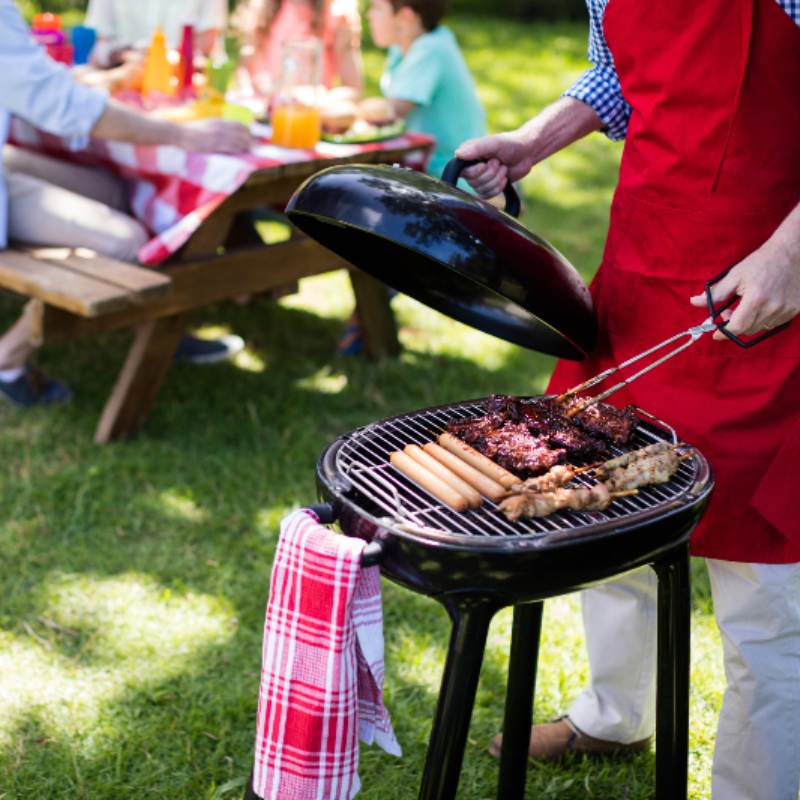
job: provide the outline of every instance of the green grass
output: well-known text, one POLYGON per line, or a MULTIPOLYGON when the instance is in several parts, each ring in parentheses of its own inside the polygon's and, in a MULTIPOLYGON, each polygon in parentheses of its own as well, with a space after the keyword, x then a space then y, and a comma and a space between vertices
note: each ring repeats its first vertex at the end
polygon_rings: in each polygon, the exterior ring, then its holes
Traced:
MULTIPOLYGON (((250 764, 265 599, 278 522, 285 512, 315 497, 313 467, 320 450, 337 434, 377 418, 415 408, 497 392, 535 393, 542 389, 554 362, 448 321, 404 296, 395 300, 405 351, 399 360, 374 363, 332 357, 333 346, 353 300, 344 274, 305 281, 300 294, 280 301, 210 307, 194 318, 199 330, 236 330, 248 338, 248 350, 234 364, 210 368, 174 367, 144 432, 136 441, 99 448, 91 443, 93 427, 129 340, 125 332, 47 349, 39 358, 45 368, 66 378, 78 392, 69 408, 20 414, 0 406, 0 800, 111 800, 149 798, 192 800, 238 798, 250 764)), ((446 614, 432 601, 385 584, 387 699, 405 755, 401 761, 366 748, 361 761, 364 800, 415 798, 447 640, 446 614)), ((494 130, 516 125, 556 95, 583 68, 585 30, 579 26, 541 26, 459 19, 454 25, 474 71, 494 130)), ((600 257, 619 149, 598 135, 536 169, 524 183, 527 224, 556 243, 588 278, 600 257)), ((704 567, 695 564, 690 797, 707 797, 713 732, 723 680, 704 567)), ((541 721, 562 712, 587 678, 578 600, 566 596, 547 604, 535 717, 541 721)), ((584 762, 529 769, 528 796, 538 798, 636 800, 651 797, 653 761, 651 753, 622 764, 584 762)), ((462 800, 493 798, 497 770, 484 745, 500 725, 511 615, 501 613, 492 628, 461 781, 462 800)), ((11 323, 20 305, 7 297, 0 300, 0 323, 11 323)), ((369 51, 366 62, 373 77, 380 68, 381 54, 369 51)))

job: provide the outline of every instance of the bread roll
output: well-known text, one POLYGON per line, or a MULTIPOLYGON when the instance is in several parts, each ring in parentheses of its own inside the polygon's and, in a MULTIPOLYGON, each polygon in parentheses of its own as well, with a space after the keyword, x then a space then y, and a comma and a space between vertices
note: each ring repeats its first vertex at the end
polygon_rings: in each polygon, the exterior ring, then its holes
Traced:
POLYGON ((338 100, 323 107, 321 111, 321 124, 322 128, 326 133, 335 134, 341 134, 347 131, 352 125, 357 117, 357 107, 352 101, 346 100, 338 100))
POLYGON ((369 97, 361 101, 358 106, 358 113, 361 118, 367 122, 375 126, 381 126, 388 125, 394 122, 396 117, 393 106, 390 101, 382 97, 369 97))

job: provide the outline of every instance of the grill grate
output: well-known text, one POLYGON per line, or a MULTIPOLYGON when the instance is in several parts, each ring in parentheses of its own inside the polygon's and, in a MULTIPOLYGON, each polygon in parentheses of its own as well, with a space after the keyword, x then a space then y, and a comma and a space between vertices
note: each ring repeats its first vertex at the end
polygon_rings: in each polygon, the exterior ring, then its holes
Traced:
MULTIPOLYGON (((346 438, 336 457, 336 468, 365 499, 376 506, 375 516, 389 518, 396 524, 404 523, 418 529, 470 537, 538 538, 565 532, 576 533, 587 532, 603 524, 618 524, 632 521, 643 515, 649 517, 682 500, 696 483, 699 470, 698 458, 690 458, 682 462, 677 472, 668 483, 639 489, 638 494, 617 499, 604 511, 579 512, 559 511, 547 517, 509 522, 495 504, 486 498, 481 508, 455 513, 388 464, 389 454, 409 444, 423 444, 435 440, 449 422, 485 414, 484 401, 478 400, 426 410, 378 422, 354 432, 346 438)), ((662 423, 656 422, 663 430, 652 424, 639 424, 628 448, 611 447, 615 455, 659 441, 674 441, 674 432, 662 423)), ((591 486, 591 479, 579 477, 578 481, 591 486)))

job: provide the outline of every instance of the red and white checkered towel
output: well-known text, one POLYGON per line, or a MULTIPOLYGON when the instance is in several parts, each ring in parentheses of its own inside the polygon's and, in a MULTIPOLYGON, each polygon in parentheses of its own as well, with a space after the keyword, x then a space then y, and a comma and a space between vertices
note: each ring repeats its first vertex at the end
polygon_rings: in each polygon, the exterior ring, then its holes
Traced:
POLYGON ((383 703, 383 638, 379 572, 378 567, 360 568, 364 541, 334 533, 320 524, 312 511, 300 510, 282 520, 280 538, 273 567, 265 623, 256 738, 253 789, 264 800, 351 800, 360 788, 358 775, 359 739, 369 744, 374 742, 393 755, 402 754, 383 703))

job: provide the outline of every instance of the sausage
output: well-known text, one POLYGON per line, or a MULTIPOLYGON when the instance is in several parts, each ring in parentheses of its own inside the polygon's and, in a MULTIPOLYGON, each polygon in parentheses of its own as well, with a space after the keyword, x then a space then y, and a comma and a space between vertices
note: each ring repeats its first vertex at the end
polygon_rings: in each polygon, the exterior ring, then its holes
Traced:
POLYGON ((493 480, 499 483, 507 489, 521 482, 520 478, 494 462, 451 433, 444 433, 439 436, 438 441, 441 446, 458 456, 493 480))
POLYGON ((423 446, 423 450, 454 472, 484 496, 496 502, 503 498, 507 493, 503 486, 457 456, 435 443, 429 443, 423 446))
POLYGON ((390 454, 390 462, 394 467, 442 502, 454 510, 460 512, 466 511, 469 506, 468 500, 444 481, 432 473, 411 457, 401 451, 395 451, 390 454))
POLYGON ((417 445, 409 444, 404 448, 404 452, 431 472, 439 477, 467 499, 471 508, 476 508, 481 505, 482 499, 479 493, 465 481, 450 470, 439 461, 434 458, 417 445))

